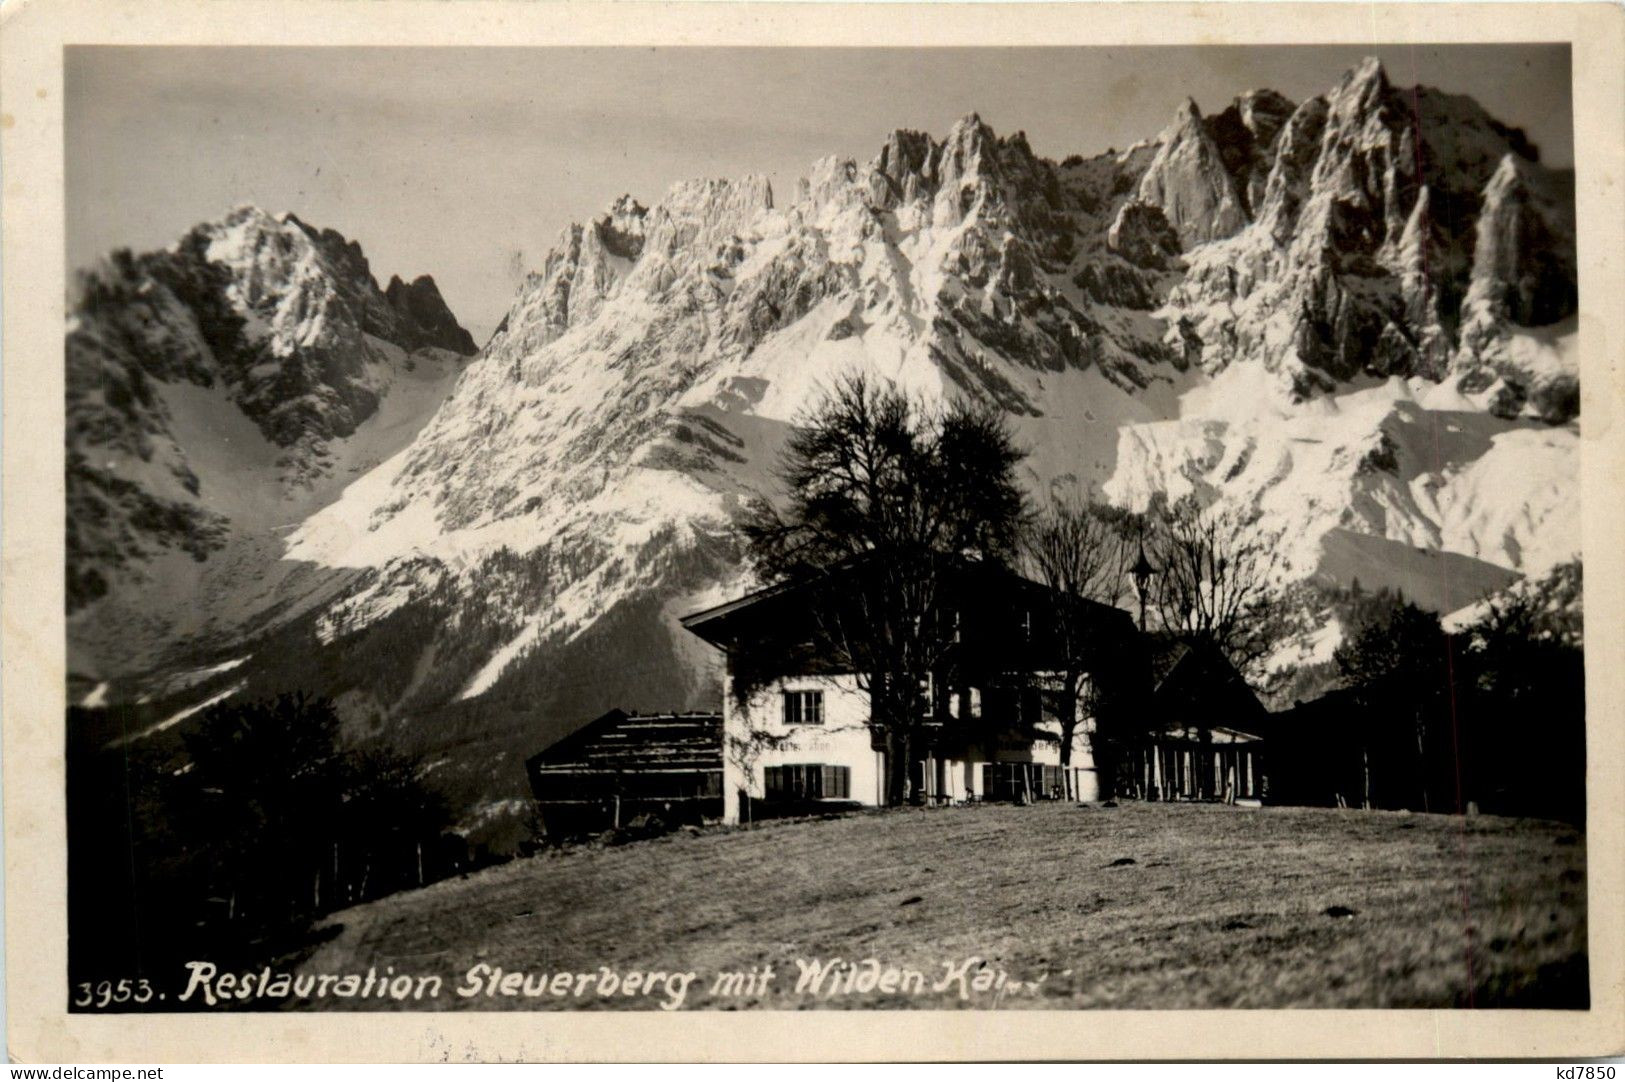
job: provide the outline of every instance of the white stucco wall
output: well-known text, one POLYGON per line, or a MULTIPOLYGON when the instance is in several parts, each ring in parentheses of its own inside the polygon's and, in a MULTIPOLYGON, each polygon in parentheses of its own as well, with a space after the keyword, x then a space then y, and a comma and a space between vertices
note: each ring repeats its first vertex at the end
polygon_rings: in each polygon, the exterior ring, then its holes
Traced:
MULTIPOLYGON (((764 769, 769 766, 810 763, 845 766, 850 770, 850 800, 875 807, 884 803, 884 753, 871 748, 868 695, 853 676, 785 678, 762 689, 742 707, 727 695, 724 706, 725 756, 724 779, 724 816, 727 823, 740 821, 739 790, 744 789, 754 799, 764 796, 764 769), (824 693, 824 719, 821 725, 784 726, 782 696, 785 691, 820 690, 824 693), (735 742, 755 730, 788 739, 784 747, 756 749, 746 763, 735 742)), ((1059 741, 1040 741, 1031 745, 972 748, 966 758, 927 763, 926 790, 957 802, 982 793, 981 762, 1014 761, 1060 765, 1059 741)), ((1071 789, 1076 800, 1098 799, 1098 782, 1089 748, 1087 719, 1077 727, 1071 759, 1071 789)), ((1059 735, 1058 721, 1046 716, 1044 727, 1059 735)))
POLYGON ((845 766, 850 770, 850 800, 867 805, 883 804, 882 754, 871 747, 868 695, 853 676, 802 677, 779 680, 758 692, 743 709, 728 696, 724 709, 724 731, 731 738, 744 738, 755 730, 788 739, 785 747, 760 749, 749 765, 750 777, 733 741, 729 739, 724 770, 725 820, 738 821, 738 790, 745 789, 754 799, 763 796, 764 768, 787 764, 810 763, 845 766), (783 722, 782 696, 785 691, 822 690, 825 699, 823 724, 786 726, 783 722))

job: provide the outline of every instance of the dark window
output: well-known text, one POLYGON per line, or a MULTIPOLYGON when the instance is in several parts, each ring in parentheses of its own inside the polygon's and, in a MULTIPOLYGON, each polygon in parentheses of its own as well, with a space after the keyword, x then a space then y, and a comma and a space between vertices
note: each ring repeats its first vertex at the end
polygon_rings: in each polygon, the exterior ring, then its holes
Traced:
POLYGON ((764 768, 764 788, 767 798, 782 800, 850 799, 850 767, 819 764, 786 764, 764 768))
POLYGON ((984 716, 995 724, 1011 726, 1017 722, 1019 706, 1017 692, 1013 687, 995 687, 985 688, 983 695, 984 707, 984 716))
POLYGON ((765 789, 768 797, 778 799, 817 799, 821 791, 822 772, 819 767, 800 764, 788 764, 766 768, 764 775, 765 789))
POLYGON ((1019 709, 1021 722, 1027 726, 1037 726, 1043 722, 1041 696, 1038 688, 1030 686, 1024 686, 1019 691, 1019 709))
POLYGON ((1057 765, 1011 762, 982 763, 982 794, 986 800, 1048 799, 1059 796, 1063 787, 1063 773, 1057 765))
POLYGON ((982 708, 980 689, 967 687, 961 690, 960 695, 959 718, 969 720, 980 717, 982 708))
POLYGON ((1061 767, 1057 765, 1043 765, 1042 770, 1042 796, 1054 798, 1060 798, 1064 791, 1064 775, 1061 767))
POLYGON ((824 720, 824 711, 823 692, 818 690, 801 690, 783 692, 783 720, 785 725, 822 725, 824 720))

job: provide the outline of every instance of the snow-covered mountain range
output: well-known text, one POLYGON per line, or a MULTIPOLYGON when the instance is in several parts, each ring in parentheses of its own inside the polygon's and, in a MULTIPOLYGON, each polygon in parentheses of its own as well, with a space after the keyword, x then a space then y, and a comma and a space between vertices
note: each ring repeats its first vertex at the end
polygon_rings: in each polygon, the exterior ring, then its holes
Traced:
POLYGON ((1024 446, 1032 491, 1080 485, 1128 507, 1190 492, 1243 513, 1280 548, 1284 581, 1395 586, 1447 612, 1578 552, 1578 384, 1572 176, 1543 167, 1529 142, 1467 99, 1424 87, 1396 88, 1373 59, 1304 103, 1253 90, 1209 115, 1188 101, 1161 132, 1123 151, 1051 162, 969 115, 942 137, 897 130, 870 160, 820 159, 794 193, 775 193, 763 177, 681 182, 649 205, 624 195, 593 221, 567 227, 478 357, 427 280, 379 291, 357 249, 296 221, 242 209, 160 254, 99 270, 69 329, 70 559, 78 688, 104 703, 147 699, 140 723, 158 726, 211 697, 303 686, 335 695, 352 725, 422 754, 467 804, 471 827, 517 808, 523 757, 606 707, 681 709, 718 701, 717 661, 676 627, 675 615, 747 587, 733 526, 743 499, 769 492, 785 432, 838 373, 862 368, 934 401, 969 394, 1006 409, 1024 446))
POLYGON ((359 246, 286 215, 275 217, 245 206, 193 230, 166 250, 137 257, 122 251, 81 275, 67 330, 67 579, 72 669, 92 675, 149 668, 193 638, 232 637, 269 582, 288 588, 279 535, 406 444, 444 397, 475 344, 452 316, 429 277, 380 289, 359 246))

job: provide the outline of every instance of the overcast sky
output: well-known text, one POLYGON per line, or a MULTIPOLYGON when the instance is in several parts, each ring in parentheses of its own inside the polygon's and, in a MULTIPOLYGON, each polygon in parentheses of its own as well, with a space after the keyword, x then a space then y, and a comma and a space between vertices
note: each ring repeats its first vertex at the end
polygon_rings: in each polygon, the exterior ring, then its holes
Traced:
POLYGON ((1052 158, 1122 147, 1160 131, 1186 95, 1212 113, 1246 89, 1271 86, 1296 101, 1327 90, 1367 53, 1380 55, 1396 85, 1425 84, 1472 95, 1498 118, 1526 129, 1552 165, 1572 165, 1573 139, 1568 46, 1375 46, 991 49, 451 49, 69 48, 66 66, 67 249, 70 266, 84 266, 113 247, 162 248, 193 225, 247 201, 338 230, 363 245, 378 279, 433 273, 454 312, 482 341, 504 314, 515 287, 569 221, 588 219, 624 191, 651 205, 676 179, 764 172, 786 197, 814 159, 833 153, 867 160, 895 127, 921 128, 940 137, 958 117, 975 110, 1001 134, 1025 129, 1036 152, 1052 158))

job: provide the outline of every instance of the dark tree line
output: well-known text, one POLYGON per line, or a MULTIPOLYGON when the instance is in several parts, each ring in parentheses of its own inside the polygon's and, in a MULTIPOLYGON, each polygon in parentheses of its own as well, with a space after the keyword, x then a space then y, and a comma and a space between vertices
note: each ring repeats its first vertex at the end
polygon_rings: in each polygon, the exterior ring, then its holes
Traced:
POLYGON ((1438 617, 1391 591, 1356 592, 1348 603, 1349 635, 1333 656, 1343 687, 1281 716, 1273 756, 1289 800, 1440 812, 1480 811, 1499 814, 1551 816, 1581 823, 1585 807, 1585 715, 1583 638, 1579 614, 1581 570, 1577 562, 1558 567, 1544 579, 1491 599, 1469 626, 1448 632, 1438 617))
POLYGON ((344 747, 333 703, 297 692, 255 702, 218 704, 203 713, 178 741, 161 734, 125 747, 75 747, 72 735, 87 721, 70 710, 68 762, 70 969, 79 980, 155 973, 206 950, 223 960, 262 961, 327 912, 450 874, 467 860, 440 798, 421 781, 417 764, 383 750, 344 747))

